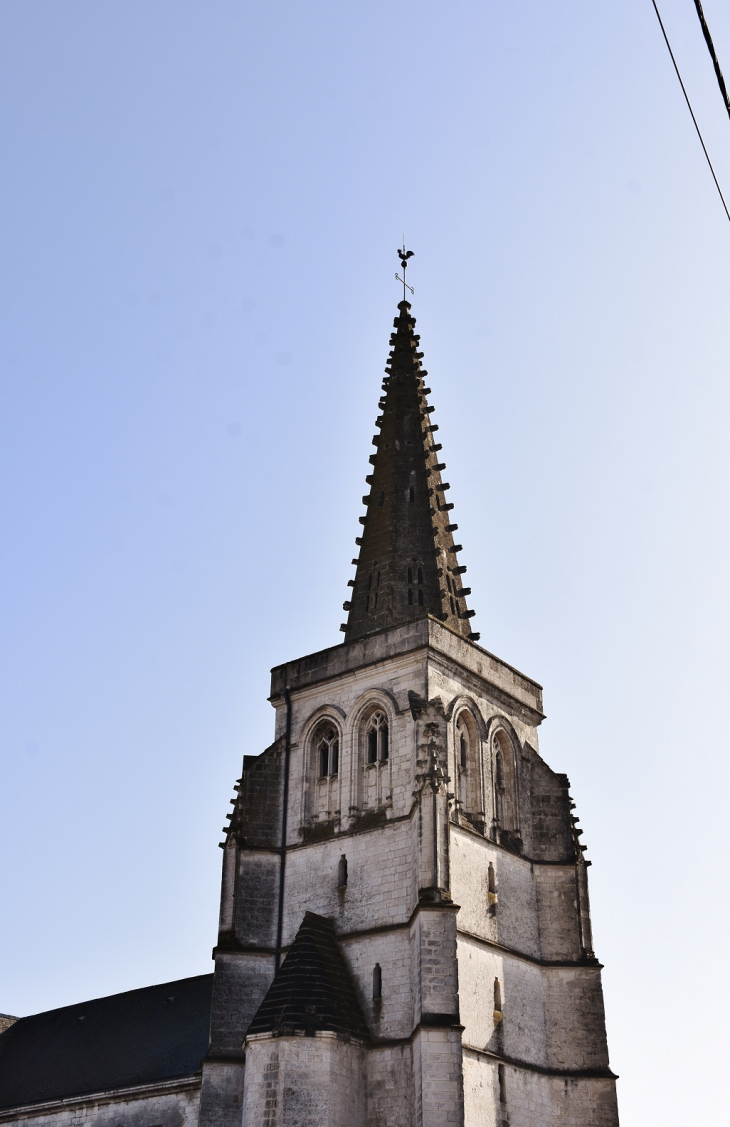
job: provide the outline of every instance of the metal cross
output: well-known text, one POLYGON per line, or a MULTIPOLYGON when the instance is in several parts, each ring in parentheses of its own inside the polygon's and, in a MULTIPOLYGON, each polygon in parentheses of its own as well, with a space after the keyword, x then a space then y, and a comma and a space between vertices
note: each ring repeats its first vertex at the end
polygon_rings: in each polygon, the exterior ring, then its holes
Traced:
POLYGON ((411 294, 414 295, 414 288, 406 283, 406 271, 408 263, 408 259, 414 255, 413 250, 406 251, 405 240, 404 235, 403 247, 397 249, 397 253, 400 259, 403 272, 402 279, 396 271, 395 276, 396 280, 402 283, 404 288, 403 296, 403 300, 406 301, 406 289, 410 290, 411 294))

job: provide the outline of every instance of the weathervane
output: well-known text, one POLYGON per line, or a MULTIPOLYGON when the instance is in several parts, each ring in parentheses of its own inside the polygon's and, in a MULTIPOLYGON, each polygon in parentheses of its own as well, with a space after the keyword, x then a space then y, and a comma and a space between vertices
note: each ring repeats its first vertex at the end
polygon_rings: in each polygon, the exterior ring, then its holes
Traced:
POLYGON ((406 301, 406 288, 414 295, 414 288, 406 283, 406 271, 408 263, 408 259, 414 255, 413 250, 406 251, 405 240, 405 236, 403 236, 403 247, 397 249, 397 253, 400 259, 403 272, 402 279, 396 271, 395 276, 396 280, 402 283, 404 288, 403 296, 403 300, 406 301))

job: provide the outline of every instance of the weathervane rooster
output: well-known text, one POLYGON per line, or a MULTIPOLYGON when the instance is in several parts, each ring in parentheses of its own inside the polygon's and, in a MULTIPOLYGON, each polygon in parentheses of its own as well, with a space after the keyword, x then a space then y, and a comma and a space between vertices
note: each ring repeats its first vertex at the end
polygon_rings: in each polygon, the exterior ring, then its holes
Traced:
POLYGON ((396 271, 395 279, 403 284, 404 290, 403 299, 406 300, 406 289, 410 290, 412 296, 414 293, 414 288, 407 284, 406 279, 406 272, 408 261, 415 253, 411 250, 406 251, 405 240, 404 236, 403 247, 396 250, 401 263, 403 274, 402 279, 396 271))

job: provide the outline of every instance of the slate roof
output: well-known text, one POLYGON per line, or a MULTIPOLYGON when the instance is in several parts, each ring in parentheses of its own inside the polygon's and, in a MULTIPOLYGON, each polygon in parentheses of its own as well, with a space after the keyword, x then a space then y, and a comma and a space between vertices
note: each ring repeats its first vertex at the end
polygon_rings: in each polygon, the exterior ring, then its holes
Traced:
POLYGON ((369 1035, 351 976, 336 939, 332 921, 308 911, 289 951, 248 1029, 249 1034, 271 1033, 282 1034, 301 1032, 311 1036, 318 1031, 331 1031, 368 1041, 369 1035))
POLYGON ((458 563, 461 546, 454 543, 453 503, 445 499, 449 484, 441 479, 445 464, 439 461, 441 446, 433 436, 438 427, 432 421, 433 406, 428 405, 429 388, 424 386, 425 369, 421 367, 420 337, 414 332, 416 321, 406 300, 399 304, 380 402, 381 413, 375 423, 379 431, 372 439, 377 451, 369 458, 373 469, 366 479, 371 491, 362 499, 368 510, 360 519, 364 529, 356 541, 360 548, 350 599, 342 605, 349 613, 343 628, 347 642, 432 615, 463 637, 479 640, 469 623, 475 612, 467 609, 466 597, 471 593, 461 582, 467 567, 458 563))
POLYGON ((0 1109, 187 1076, 199 1071, 208 1046, 213 974, 208 974, 135 990, 18 1019, 10 1028, 0 1035, 0 1109))

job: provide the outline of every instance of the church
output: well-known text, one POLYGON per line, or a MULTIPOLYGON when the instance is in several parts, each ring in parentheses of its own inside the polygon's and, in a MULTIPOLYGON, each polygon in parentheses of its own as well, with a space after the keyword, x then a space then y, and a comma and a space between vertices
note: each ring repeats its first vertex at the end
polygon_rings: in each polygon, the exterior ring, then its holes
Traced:
POLYGON ((212 974, 156 985, 19 1019, 0 1018, 0 1125, 31 1127, 588 1127, 617 1127, 616 1078, 609 1066, 599 960, 592 945, 586 859, 567 777, 551 769, 538 754, 538 729, 544 717, 541 685, 478 645, 455 523, 411 304, 399 303, 383 383, 345 624, 341 643, 272 669, 270 701, 275 711, 275 741, 259 755, 245 755, 224 832, 219 930, 212 974))

